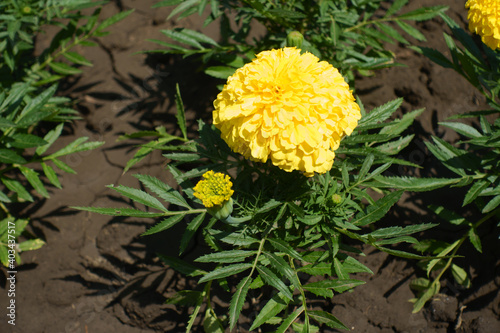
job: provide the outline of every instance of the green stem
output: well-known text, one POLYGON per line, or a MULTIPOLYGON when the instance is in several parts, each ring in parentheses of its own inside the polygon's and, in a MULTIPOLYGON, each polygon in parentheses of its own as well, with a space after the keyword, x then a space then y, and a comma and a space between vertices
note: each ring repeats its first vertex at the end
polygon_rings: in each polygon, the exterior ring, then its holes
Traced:
MULTIPOLYGON (((435 280, 438 282, 446 270, 450 267, 455 256, 461 246, 468 237, 468 233, 467 233, 462 236, 462 237, 458 242, 454 249, 453 250, 446 264, 438 275, 435 280)), ((473 225, 472 226, 473 230, 474 229, 478 228, 481 224, 488 220, 499 212, 500 212, 500 208, 496 209, 485 216, 473 225)))

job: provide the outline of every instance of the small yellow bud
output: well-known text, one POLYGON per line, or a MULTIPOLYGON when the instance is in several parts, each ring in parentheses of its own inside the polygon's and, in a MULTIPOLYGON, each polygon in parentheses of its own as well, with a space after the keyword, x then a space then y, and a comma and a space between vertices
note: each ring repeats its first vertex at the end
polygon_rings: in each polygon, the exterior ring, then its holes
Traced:
POLYGON ((337 205, 341 204, 343 200, 341 195, 337 194, 333 194, 331 197, 331 201, 333 205, 337 205))
POLYGON ((33 11, 32 10, 30 7, 26 6, 24 8, 23 6, 22 12, 25 14, 29 14, 33 11))

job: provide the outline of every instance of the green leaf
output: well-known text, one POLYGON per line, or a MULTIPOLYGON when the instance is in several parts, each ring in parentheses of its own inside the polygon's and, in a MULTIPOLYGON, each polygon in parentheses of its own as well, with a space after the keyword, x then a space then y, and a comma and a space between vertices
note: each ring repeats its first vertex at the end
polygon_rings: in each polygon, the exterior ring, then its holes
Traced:
POLYGON ((54 143, 61 134, 64 126, 64 123, 60 123, 57 127, 50 131, 45 135, 43 139, 48 143, 46 145, 40 146, 36 149, 35 153, 40 156, 45 153, 48 148, 54 143))
POLYGON ((481 240, 477 232, 476 228, 472 227, 471 227, 468 232, 469 239, 470 241, 478 252, 482 253, 482 247, 481 240))
POLYGON ((229 77, 234 74, 236 69, 232 67, 224 66, 212 66, 207 68, 204 72, 208 75, 217 78, 226 80, 229 77))
POLYGON ((206 311, 205 312, 205 317, 203 323, 203 325, 205 332, 214 333, 224 333, 224 329, 221 322, 220 321, 215 315, 213 311, 210 307, 207 307, 206 311))
POLYGON ((93 64, 83 56, 75 52, 68 51, 64 53, 63 52, 63 56, 70 61, 77 64, 91 67, 94 65, 93 64))
POLYGON ((57 62, 51 62, 48 64, 50 68, 56 72, 56 73, 64 75, 74 75, 83 73, 83 71, 78 68, 73 67, 65 63, 57 62))
POLYGON ((409 225, 411 226, 402 227, 396 226, 377 229, 377 230, 368 234, 370 236, 377 239, 380 238, 386 238, 402 236, 409 235, 415 233, 424 231, 434 227, 439 224, 426 223, 428 224, 409 225))
POLYGON ((399 190, 390 193, 384 197, 376 201, 375 204, 368 206, 366 213, 359 213, 356 218, 351 221, 352 224, 359 226, 364 226, 375 222, 381 219, 397 201, 402 197, 403 191, 399 190))
POLYGON ((182 290, 178 292, 173 296, 168 298, 165 302, 165 304, 172 304, 186 306, 195 306, 199 301, 201 297, 202 300, 203 296, 203 295, 201 291, 189 290, 182 290))
POLYGON ((158 179, 152 176, 148 175, 135 174, 134 176, 150 190, 156 194, 162 199, 172 204, 190 209, 192 208, 189 205, 179 192, 176 191, 168 185, 164 183, 158 179))
POLYGON ((453 211, 447 209, 442 206, 439 206, 431 205, 427 207, 430 209, 441 218, 455 225, 460 225, 468 223, 468 221, 461 215, 453 211))
POLYGON ((183 234, 181 240, 179 252, 179 255, 182 255, 184 252, 193 236, 199 228, 204 220, 206 213, 202 213, 197 216, 187 225, 186 230, 183 234))
POLYGON ((475 182, 474 183, 468 191, 464 198, 464 203, 463 201, 462 207, 472 202, 478 197, 481 192, 487 188, 491 184, 486 180, 482 179, 475 182))
POLYGON ((484 207, 481 212, 484 214, 489 212, 495 209, 500 203, 500 195, 496 195, 498 196, 493 197, 484 207))
POLYGON ((45 243, 43 240, 39 239, 32 239, 34 240, 29 240, 19 243, 18 246, 20 252, 25 251, 35 250, 41 248, 45 243))
POLYGON ((162 0, 164 1, 160 1, 151 6, 151 8, 156 8, 170 6, 179 4, 183 2, 185 0, 162 0))
POLYGON ((261 310, 253 322, 249 330, 253 331, 269 320, 277 315, 286 308, 289 302, 288 298, 282 294, 278 293, 271 298, 261 310))
POLYGON ((455 184, 459 181, 459 179, 439 178, 428 178, 406 177, 396 177, 376 176, 373 181, 368 183, 370 187, 385 188, 390 188, 403 189, 407 191, 418 192, 430 191, 439 188, 455 184))
POLYGON ((48 180, 56 187, 60 189, 62 188, 61 184, 58 178, 56 173, 52 167, 43 162, 41 162, 41 165, 44 173, 48 180))
POLYGON ((418 298, 413 307, 412 313, 416 313, 420 311, 428 300, 430 300, 435 294, 439 293, 440 287, 440 285, 439 280, 434 280, 433 282, 427 290, 418 298))
POLYGON ((184 32, 185 28, 179 28, 181 29, 169 30, 161 30, 161 33, 174 40, 187 45, 194 47, 198 49, 204 49, 204 47, 194 38, 193 38, 184 32))
POLYGON ((225 263, 229 263, 240 262, 251 256, 256 254, 256 251, 240 250, 230 250, 226 251, 207 254, 200 257, 195 260, 197 262, 206 262, 225 263))
POLYGON ((284 276, 293 284, 295 288, 300 289, 301 285, 295 272, 294 271, 283 258, 278 256, 273 253, 263 252, 263 253, 271 263, 271 267, 275 268, 277 270, 284 276))
POLYGON ((369 154, 365 159, 363 162, 363 163, 358 175, 358 182, 363 180, 370 169, 374 161, 374 157, 375 158, 373 154, 369 154))
POLYGON ((278 251, 282 252, 288 255, 297 260, 301 261, 303 260, 299 253, 294 249, 286 242, 282 240, 273 238, 268 238, 267 241, 268 242, 278 251))
POLYGON ((362 130, 364 127, 378 123, 384 121, 390 117, 399 107, 402 104, 403 100, 402 98, 398 98, 374 109, 368 114, 364 117, 358 122, 358 130, 362 130))
POLYGON ((28 162, 21 156, 14 151, 10 149, 0 149, 0 161, 1 163, 10 164, 24 164, 28 162))
POLYGON ((29 168, 21 166, 18 167, 22 174, 23 174, 34 189, 45 198, 49 198, 50 197, 46 189, 40 179, 37 172, 29 168))
POLYGON ((309 317, 317 321, 317 322, 325 324, 330 327, 335 329, 348 330, 350 329, 347 327, 334 316, 324 311, 309 311, 307 312, 309 316, 309 317))
MULTIPOLYGON (((167 18, 167 20, 179 13, 180 13, 199 3, 201 1, 199 0, 185 0, 171 12, 167 18)), ((161 3, 167 3, 167 5, 170 5, 175 4, 176 1, 164 1, 161 3)))
POLYGON ((16 133, 11 137, 15 140, 14 141, 10 143, 13 147, 18 148, 24 149, 27 148, 38 147, 47 144, 47 142, 41 138, 35 135, 29 134, 20 133, 16 133))
POLYGON ((0 176, 0 179, 8 189, 16 193, 17 193, 19 199, 26 201, 28 201, 33 202, 33 198, 20 182, 16 180, 8 178, 4 176, 0 176))
POLYGON ((238 263, 240 264, 235 264, 221 267, 214 270, 208 273, 202 277, 199 281, 199 283, 210 281, 215 279, 219 279, 234 275, 244 271, 252 267, 252 264, 246 263, 238 263))
POLYGON ((96 29, 96 31, 101 31, 114 24, 122 20, 132 13, 133 11, 134 13, 134 9, 133 9, 125 11, 121 12, 120 12, 102 21, 96 29))
POLYGON ((452 263, 451 267, 451 271, 454 278, 457 283, 461 285, 465 288, 470 288, 471 284, 471 282, 466 271, 457 265, 453 263, 452 263))
POLYGON ((187 139, 187 129, 186 125, 185 112, 183 103, 182 98, 180 93, 180 89, 178 84, 176 84, 176 90, 175 99, 177 110, 176 116, 178 124, 182 132, 184 139, 187 139))
MULTIPOLYGON (((450 244, 438 253, 438 257, 446 256, 449 253, 457 246, 459 245, 460 240, 458 240, 451 244, 450 244)), ((426 271, 428 278, 433 269, 442 259, 438 258, 439 259, 433 259, 427 264, 426 271)))
POLYGON ((184 218, 186 214, 177 214, 179 215, 175 215, 163 220, 154 226, 149 229, 140 236, 143 236, 149 235, 163 231, 170 228, 179 222, 184 218))
POLYGON ((266 267, 264 266, 257 265, 256 267, 263 281, 269 285, 272 286, 278 290, 279 292, 290 300, 293 300, 293 296, 290 290, 276 274, 272 271, 266 267))
POLYGON ((420 21, 427 20, 432 18, 440 14, 441 13, 443 13, 450 7, 442 5, 441 6, 425 7, 420 8, 404 14, 399 16, 398 18, 400 19, 420 21))
POLYGON ((145 212, 140 210, 129 208, 116 208, 94 207, 89 207, 73 206, 70 208, 86 211, 105 215, 116 216, 140 217, 148 218, 152 218, 164 216, 164 213, 145 212))
POLYGON ((397 154, 402 150, 407 147, 412 140, 413 140, 414 136, 412 133, 411 135, 405 136, 400 138, 400 139, 382 144, 377 146, 376 149, 380 152, 389 155, 393 155, 397 154))
POLYGON ((411 36, 420 41, 426 41, 426 39, 425 37, 420 31, 409 24, 403 21, 397 20, 396 22, 399 27, 406 33, 411 36))
POLYGON ((52 161, 56 166, 58 168, 63 171, 67 173, 76 174, 76 171, 74 170, 65 163, 57 159, 52 159, 52 161))
POLYGON ((304 308, 305 307, 301 306, 289 315, 278 328, 276 331, 276 333, 286 333, 291 324, 304 312, 304 308))
POLYGON ((392 4, 387 10, 384 16, 384 17, 388 17, 387 18, 391 16, 397 12, 408 3, 409 0, 395 0, 392 4))
POLYGON ((134 201, 140 203, 144 205, 164 212, 168 211, 159 200, 147 193, 141 190, 121 185, 114 187, 113 185, 109 185, 105 186, 113 190, 134 201))
POLYGON ((176 271, 184 275, 189 276, 198 276, 206 273, 206 272, 178 258, 160 254, 158 254, 158 257, 166 264, 172 268, 176 271))
POLYGON ((250 276, 246 276, 248 277, 243 278, 237 286, 236 291, 233 296, 230 303, 229 310, 229 316, 230 330, 232 331, 237 322, 238 319, 244 304, 245 299, 247 294, 252 280, 250 276))

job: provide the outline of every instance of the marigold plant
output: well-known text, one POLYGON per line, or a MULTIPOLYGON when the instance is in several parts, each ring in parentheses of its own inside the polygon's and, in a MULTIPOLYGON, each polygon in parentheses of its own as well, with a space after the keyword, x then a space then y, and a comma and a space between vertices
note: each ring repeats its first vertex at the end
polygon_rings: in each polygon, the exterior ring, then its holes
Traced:
POLYGON ((299 49, 291 47, 261 52, 252 62, 237 70, 229 79, 214 103, 215 109, 213 113, 214 125, 221 130, 222 137, 233 150, 252 160, 266 162, 269 158, 273 164, 286 171, 299 170, 311 177, 315 172, 324 173, 331 169, 335 155, 334 150, 338 148, 341 140, 345 135, 350 135, 361 117, 360 109, 351 92, 348 85, 335 67, 307 52, 301 54, 299 49))
POLYGON ((497 0, 468 0, 465 6, 468 10, 469 30, 481 36, 482 41, 489 47, 494 50, 500 47, 500 2, 497 0))

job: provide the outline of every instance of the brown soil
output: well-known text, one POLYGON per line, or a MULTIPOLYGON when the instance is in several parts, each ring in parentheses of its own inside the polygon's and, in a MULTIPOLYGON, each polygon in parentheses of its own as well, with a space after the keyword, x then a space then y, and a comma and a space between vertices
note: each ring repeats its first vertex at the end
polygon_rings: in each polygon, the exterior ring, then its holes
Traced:
MULTIPOLYGON (((184 332, 189 312, 164 303, 166 297, 181 289, 195 286, 195 280, 187 280, 158 261, 156 251, 176 256, 178 245, 177 229, 148 237, 138 237, 153 222, 118 219, 72 210, 68 206, 114 206, 126 204, 105 186, 111 184, 138 185, 133 173, 150 174, 173 184, 160 153, 155 153, 123 176, 123 168, 135 151, 129 143, 117 142, 119 135, 162 125, 172 132, 176 131, 172 94, 178 81, 188 112, 187 116, 191 136, 196 135, 196 118, 210 119, 210 105, 216 94, 215 81, 195 71, 195 65, 175 57, 133 54, 138 51, 157 48, 147 38, 163 39, 160 30, 180 25, 199 30, 202 24, 195 15, 180 22, 164 21, 171 8, 151 9, 152 1, 116 0, 102 8, 106 16, 131 8, 137 9, 131 16, 113 27, 110 35, 100 40, 100 47, 78 50, 95 64, 82 75, 67 82, 62 87, 63 94, 78 99, 83 118, 74 124, 54 150, 81 136, 107 142, 102 148, 68 157, 66 162, 79 173, 62 175, 63 190, 53 190, 50 200, 42 200, 21 209, 21 213, 32 220, 28 231, 48 242, 42 249, 22 254, 23 264, 18 267, 16 290, 17 317, 15 327, 8 325, 5 317, 0 319, 0 332, 76 332, 93 333, 184 332)), ((440 294, 421 312, 411 315, 412 305, 407 301, 415 296, 409 288, 409 281, 422 274, 414 261, 394 258, 369 248, 363 249, 367 256, 358 258, 375 273, 357 276, 367 282, 350 293, 335 296, 330 303, 318 300, 314 305, 329 310, 355 332, 500 332, 500 278, 498 228, 486 225, 478 231, 483 237, 483 255, 467 245, 461 251, 468 256, 456 262, 472 274, 472 288, 467 290, 456 287, 451 278, 445 280, 440 294)), ((374 78, 360 78, 356 83, 359 95, 368 110, 397 97, 405 97, 401 113, 425 107, 425 111, 412 129, 417 137, 404 156, 424 168, 417 170, 401 168, 396 171, 402 175, 446 175, 429 156, 423 144, 432 134, 453 142, 459 137, 436 124, 451 115, 484 108, 484 99, 466 81, 453 72, 435 65, 425 58, 399 46, 390 46, 396 54, 398 61, 407 65, 379 71, 374 78)), ((425 207, 430 201, 459 209, 463 191, 447 189, 421 195, 407 195, 381 224, 436 221, 431 215, 426 215, 425 207)), ((445 52, 442 20, 435 19, 417 25, 429 40, 425 45, 445 52)), ((448 15, 465 27, 466 21, 462 0, 414 0, 408 10, 439 3, 451 5, 448 15)), ((452 241, 465 231, 442 224, 426 236, 452 241)), ((255 311, 246 306, 237 332, 246 332, 255 311)), ((0 276, 0 314, 7 306, 5 269, 0 276)), ((214 301, 220 314, 228 304, 229 296, 221 293, 214 301)), ((185 259, 195 258, 198 248, 194 244, 185 259)), ((40 48, 48 43, 48 38, 41 36, 38 41, 40 48)), ((216 31, 204 31, 216 39, 216 31)), ((256 298, 253 305, 258 307, 261 300, 256 298)), ((332 332, 326 328, 321 332, 332 332)))

